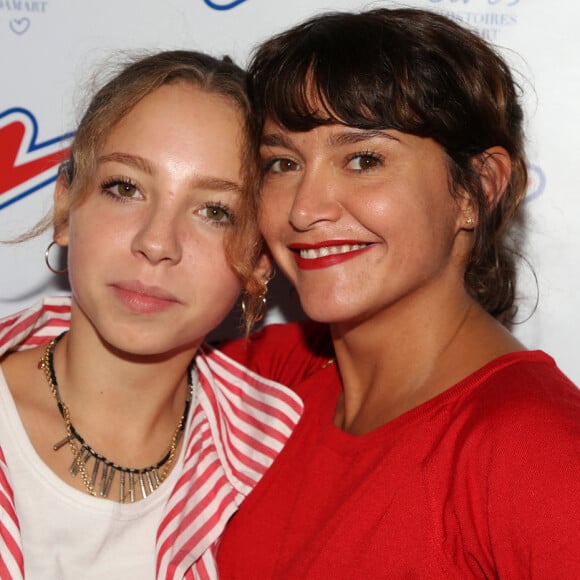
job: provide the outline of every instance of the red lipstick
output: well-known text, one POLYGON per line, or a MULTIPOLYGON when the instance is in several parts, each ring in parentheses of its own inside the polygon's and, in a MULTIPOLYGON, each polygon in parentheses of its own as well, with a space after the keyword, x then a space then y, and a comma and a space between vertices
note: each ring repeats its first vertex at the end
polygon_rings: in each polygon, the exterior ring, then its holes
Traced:
POLYGON ((329 240, 314 244, 293 244, 289 246, 294 254, 296 262, 299 268, 306 270, 318 269, 330 267, 345 262, 358 256, 373 246, 367 243, 355 240, 329 240))

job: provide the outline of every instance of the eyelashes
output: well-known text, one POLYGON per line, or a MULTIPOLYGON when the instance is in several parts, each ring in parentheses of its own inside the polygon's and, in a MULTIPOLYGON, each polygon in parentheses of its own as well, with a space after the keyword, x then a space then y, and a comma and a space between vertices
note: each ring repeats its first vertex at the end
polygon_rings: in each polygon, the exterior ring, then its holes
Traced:
MULTIPOLYGON (((127 203, 135 200, 139 201, 145 199, 138 186, 133 180, 125 177, 114 177, 101 182, 100 189, 102 194, 117 202, 123 203, 127 203)), ((227 204, 219 200, 209 200, 201 204, 201 207, 194 209, 193 213, 201 216, 209 224, 220 227, 236 224, 236 216, 234 210, 227 204)))
MULTIPOLYGON (((384 165, 385 159, 384 155, 369 150, 357 152, 348 155, 345 159, 344 164, 344 168, 355 172, 362 173, 378 168, 384 165)), ((282 174, 295 172, 302 170, 302 165, 298 162, 288 157, 281 156, 277 156, 265 160, 262 165, 262 170, 264 174, 282 174)))
POLYGON ((347 158, 348 162, 346 167, 354 171, 363 172, 374 169, 383 165, 384 161, 384 156, 372 151, 366 151, 358 152, 351 155, 347 158))
POLYGON ((123 202, 129 200, 137 198, 142 198, 142 195, 138 188, 137 184, 128 178, 111 178, 102 182, 100 187, 103 194, 108 196, 117 201, 123 202))
POLYGON ((298 163, 288 158, 282 157, 275 157, 263 163, 263 173, 286 173, 298 170, 301 167, 298 163))
POLYGON ((227 226, 235 223, 235 215, 229 206, 218 201, 219 202, 206 202, 202 208, 198 210, 200 215, 208 222, 218 226, 227 226))

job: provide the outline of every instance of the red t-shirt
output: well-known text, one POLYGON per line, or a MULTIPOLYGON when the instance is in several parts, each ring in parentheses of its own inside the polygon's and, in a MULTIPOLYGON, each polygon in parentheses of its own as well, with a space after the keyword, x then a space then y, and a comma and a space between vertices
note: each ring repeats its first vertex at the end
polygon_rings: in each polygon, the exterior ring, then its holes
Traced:
POLYGON ((442 394, 368 434, 353 437, 333 426, 333 414, 342 385, 335 365, 324 367, 329 341, 322 326, 293 324, 268 327, 249 347, 239 342, 225 345, 225 352, 265 375, 294 387, 305 403, 305 414, 282 452, 226 528, 218 553, 220 579, 271 579, 486 578, 580 578, 580 391, 559 371, 550 357, 541 352, 519 352, 500 357, 442 394))

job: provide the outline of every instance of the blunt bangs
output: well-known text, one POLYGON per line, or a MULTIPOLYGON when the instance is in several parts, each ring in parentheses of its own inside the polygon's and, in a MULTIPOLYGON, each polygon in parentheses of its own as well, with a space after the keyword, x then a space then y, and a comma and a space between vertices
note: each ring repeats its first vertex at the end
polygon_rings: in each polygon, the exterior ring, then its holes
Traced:
POLYGON ((250 65, 250 95, 260 128, 268 117, 290 131, 307 131, 321 125, 337 123, 364 129, 394 129, 422 137, 431 137, 450 152, 474 155, 497 143, 497 134, 491 134, 493 125, 487 122, 476 123, 487 116, 481 114, 482 102, 475 102, 467 89, 474 79, 463 78, 464 72, 473 69, 469 53, 458 53, 456 39, 453 47, 432 21, 424 25, 419 12, 410 10, 412 18, 403 10, 384 19, 377 18, 378 11, 347 18, 341 13, 328 13, 321 22, 313 19, 273 38, 256 53, 250 65), (475 147, 472 137, 475 132, 482 139, 475 147), (463 134, 457 131, 458 126, 468 130, 463 134))
POLYGON ((408 119, 401 119, 400 111, 394 100, 396 74, 390 62, 377 63, 376 56, 384 51, 375 43, 385 43, 384 31, 378 30, 372 35, 364 22, 352 22, 345 24, 339 13, 329 16, 323 28, 315 22, 302 25, 290 39, 281 34, 273 40, 281 45, 274 58, 268 50, 256 55, 250 67, 251 88, 250 93, 261 123, 270 118, 291 131, 307 131, 321 125, 340 123, 363 129, 378 129, 397 128, 409 131, 408 119), (377 82, 377 67, 384 68, 379 72, 380 86, 377 82))

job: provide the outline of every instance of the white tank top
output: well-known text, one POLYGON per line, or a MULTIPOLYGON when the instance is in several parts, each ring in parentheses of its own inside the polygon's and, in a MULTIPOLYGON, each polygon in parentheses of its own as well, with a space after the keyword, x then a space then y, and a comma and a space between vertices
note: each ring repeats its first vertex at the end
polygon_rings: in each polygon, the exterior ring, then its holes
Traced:
POLYGON ((121 504, 111 500, 93 497, 71 487, 54 474, 36 453, 24 428, 0 366, 0 446, 4 453, 13 487, 16 509, 20 525, 26 580, 153 580, 155 576, 155 536, 162 517, 163 508, 183 467, 183 447, 174 467, 165 482, 151 496, 132 504, 121 504))

